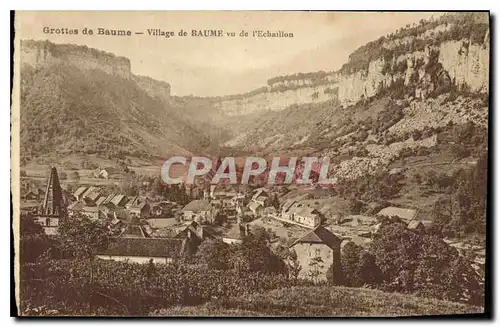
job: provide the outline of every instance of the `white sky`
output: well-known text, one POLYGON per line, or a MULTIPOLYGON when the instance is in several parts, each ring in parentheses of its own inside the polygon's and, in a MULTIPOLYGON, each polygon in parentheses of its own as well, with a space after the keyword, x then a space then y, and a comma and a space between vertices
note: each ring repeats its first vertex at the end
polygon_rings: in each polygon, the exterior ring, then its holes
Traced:
POLYGON ((16 36, 26 39, 47 39, 55 43, 70 43, 84 45, 130 58, 133 73, 148 76, 171 83, 173 95, 185 95, 210 96, 243 93, 265 85, 268 78, 289 74, 322 70, 337 70, 347 61, 348 55, 361 45, 413 22, 417 22, 422 18, 437 17, 441 13, 411 12, 406 13, 354 12, 213 12, 163 12, 91 11, 46 12, 17 12, 18 18, 16 36), (222 29, 226 32, 233 31, 238 35, 234 38, 225 37, 219 38, 182 37, 176 36, 169 39, 147 35, 147 28, 157 28, 175 31, 197 29, 222 29), (129 37, 87 36, 80 34, 84 27, 92 28, 125 29, 146 33, 129 37), (294 34, 294 38, 274 39, 243 38, 237 37, 242 28, 250 33, 255 29, 275 31, 282 30, 294 34), (58 28, 78 28, 80 33, 76 35, 51 35, 43 33, 43 27, 58 28))

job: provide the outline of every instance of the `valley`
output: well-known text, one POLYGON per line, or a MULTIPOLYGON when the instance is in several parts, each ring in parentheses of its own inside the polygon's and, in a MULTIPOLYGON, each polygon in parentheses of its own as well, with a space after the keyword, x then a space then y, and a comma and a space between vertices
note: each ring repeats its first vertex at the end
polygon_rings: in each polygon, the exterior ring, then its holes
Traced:
MULTIPOLYGON (((294 309, 289 298, 301 298, 302 304, 325 315, 385 315, 444 314, 482 312, 485 299, 487 192, 488 188, 490 35, 488 15, 477 13, 452 13, 408 25, 357 48, 341 68, 271 77, 264 86, 245 93, 214 97, 172 96, 170 83, 132 73, 130 59, 83 46, 28 40, 21 42, 20 191, 22 214, 40 224, 43 235, 72 235, 71 223, 87 225, 85 216, 111 234, 117 244, 93 254, 103 274, 97 277, 99 287, 106 290, 110 284, 128 304, 118 309, 103 304, 104 311, 157 315, 223 314, 280 315, 303 314, 305 309, 294 309), (332 185, 289 183, 268 184, 264 173, 252 177, 248 184, 209 184, 223 157, 233 157, 239 181, 247 157, 265 157, 269 171, 271 157, 329 157, 329 176, 338 179, 332 185), (175 165, 173 176, 185 176, 192 157, 207 157, 213 162, 212 170, 190 182, 170 186, 161 179, 163 163, 172 155, 186 158, 186 165, 175 165), (51 225, 46 213, 50 197, 60 196, 61 224, 51 225), (356 305, 350 309, 331 300, 339 294, 356 305), (133 298, 122 282, 133 284, 139 296, 133 298), (163 272, 153 282, 150 268, 163 272), (318 291, 323 300, 313 300, 318 291), (149 261, 148 272, 141 268, 149 261)), ((84 262, 60 257, 56 249, 55 259, 36 268, 56 285, 53 266, 85 266, 84 262)), ((61 278, 73 279, 73 270, 57 268, 61 278)), ((195 31, 200 38, 222 31, 195 31)), ((87 271, 82 268, 77 273, 86 277, 87 271)), ((302 174, 300 164, 293 174, 302 174)))

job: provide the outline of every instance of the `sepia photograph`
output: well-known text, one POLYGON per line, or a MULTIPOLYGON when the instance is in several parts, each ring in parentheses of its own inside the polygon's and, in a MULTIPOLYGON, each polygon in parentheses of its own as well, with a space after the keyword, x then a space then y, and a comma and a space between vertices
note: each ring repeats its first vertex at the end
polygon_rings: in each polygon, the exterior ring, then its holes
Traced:
POLYGON ((305 317, 309 318, 384 317, 488 317, 490 276, 487 261, 488 165, 490 90, 490 12, 354 11, 16 11, 13 15, 13 75, 11 121, 11 178, 15 305, 18 317, 305 317))

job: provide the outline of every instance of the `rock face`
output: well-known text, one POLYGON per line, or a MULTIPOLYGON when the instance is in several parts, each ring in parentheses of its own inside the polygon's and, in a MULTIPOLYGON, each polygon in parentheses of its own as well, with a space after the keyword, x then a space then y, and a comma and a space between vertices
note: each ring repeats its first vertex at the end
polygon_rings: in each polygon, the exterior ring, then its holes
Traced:
POLYGON ((64 64, 72 64, 83 70, 91 70, 98 69, 112 75, 116 75, 128 79, 133 80, 151 96, 155 97, 167 102, 170 100, 170 85, 162 81, 158 81, 148 77, 134 75, 131 71, 131 64, 128 58, 116 56, 113 54, 87 47, 68 44, 56 44, 46 41, 23 40, 21 43, 21 57, 22 63, 36 68, 64 64))
POLYGON ((486 35, 484 44, 479 45, 475 44, 471 44, 470 40, 446 42, 440 45, 439 60, 454 82, 459 88, 469 87, 472 92, 488 93, 489 71, 489 35, 486 35))
POLYGON ((313 86, 307 86, 281 91, 264 91, 248 96, 243 95, 237 98, 219 100, 214 102, 214 106, 222 113, 229 116, 235 116, 251 114, 257 112, 272 110, 273 111, 278 111, 295 104, 300 105, 302 104, 326 102, 337 98, 338 84, 333 82, 332 84, 313 86))
POLYGON ((112 54, 100 51, 85 46, 67 45, 58 45, 45 41, 44 42, 28 40, 21 43, 21 56, 23 64, 27 64, 36 68, 43 66, 65 63, 71 63, 76 65, 82 69, 100 69, 110 74, 120 75, 122 77, 129 78, 131 75, 131 65, 129 59, 122 57, 118 57, 112 54))
POLYGON ((471 92, 488 93, 489 56, 490 51, 488 23, 471 23, 472 32, 461 26, 460 19, 454 22, 444 19, 442 22, 430 23, 429 29, 425 25, 414 27, 415 31, 411 33, 400 32, 400 37, 385 38, 364 53, 353 53, 346 65, 353 67, 335 72, 321 72, 278 77, 268 80, 268 87, 243 95, 218 98, 213 103, 220 113, 230 116, 246 115, 270 110, 275 111, 283 110, 289 106, 330 101, 338 101, 344 108, 361 100, 374 96, 396 84, 398 89, 404 86, 410 89, 405 91, 410 96, 425 99, 433 92, 454 85, 460 90, 467 90, 471 92), (369 58, 359 66, 364 57, 369 58), (481 28, 474 29, 477 25, 481 28))

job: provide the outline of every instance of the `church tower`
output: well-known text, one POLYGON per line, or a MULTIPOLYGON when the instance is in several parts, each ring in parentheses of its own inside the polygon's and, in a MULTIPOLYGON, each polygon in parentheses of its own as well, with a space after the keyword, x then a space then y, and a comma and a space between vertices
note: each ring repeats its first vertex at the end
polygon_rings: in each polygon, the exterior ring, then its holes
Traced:
POLYGON ((48 181, 43 202, 40 211, 40 215, 44 216, 53 217, 61 217, 65 216, 66 212, 65 204, 63 200, 62 188, 61 188, 56 168, 52 166, 48 181))

